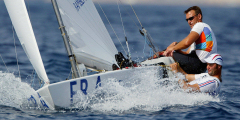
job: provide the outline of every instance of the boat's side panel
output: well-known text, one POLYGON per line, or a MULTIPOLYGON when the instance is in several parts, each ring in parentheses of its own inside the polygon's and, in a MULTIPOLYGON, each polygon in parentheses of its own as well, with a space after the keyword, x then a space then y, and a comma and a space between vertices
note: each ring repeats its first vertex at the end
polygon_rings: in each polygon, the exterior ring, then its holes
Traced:
POLYGON ((43 107, 51 109, 55 109, 53 108, 55 107, 53 102, 52 97, 48 88, 48 86, 44 86, 41 90, 37 92, 38 96, 39 99, 41 104, 42 104, 43 107))
POLYGON ((118 80, 122 80, 127 78, 123 76, 129 76, 130 73, 134 71, 131 69, 127 70, 124 70, 99 74, 86 77, 84 77, 77 79, 70 80, 63 82, 62 82, 48 86, 53 99, 55 105, 61 107, 70 107, 71 105, 71 104, 75 103, 74 99, 73 98, 77 91, 79 91, 83 93, 83 95, 86 95, 92 93, 96 88, 99 82, 100 83, 101 81, 101 85, 104 85, 104 81, 110 78, 114 78, 118 80))
MULTIPOLYGON (((168 66, 173 63, 175 62, 173 58, 171 57, 161 57, 159 58, 148 60, 141 62, 141 65, 146 66, 157 65, 161 63, 164 63, 164 65, 168 66)), ((173 75, 173 73, 171 71, 167 70, 167 73, 168 77, 172 77, 173 75)))
MULTIPOLYGON (((77 99, 78 101, 82 99, 84 99, 85 95, 91 94, 98 86, 99 85, 104 86, 108 80, 109 79, 114 79, 118 81, 127 82, 129 82, 130 79, 129 79, 134 73, 135 72, 139 70, 147 69, 147 67, 142 68, 128 69, 113 71, 105 73, 97 74, 90 76, 64 81, 57 83, 52 84, 48 86, 49 91, 53 101, 54 105, 58 107, 71 107, 71 105, 77 102, 76 99, 73 99, 77 92, 78 91, 79 93, 80 91, 83 96, 82 97, 77 99)), ((37 91, 41 96, 45 96, 43 92, 41 92, 45 89, 41 89, 37 91)), ((156 69, 160 68, 156 66, 150 68, 156 69)), ((48 103, 47 100, 44 102, 48 103)))
POLYGON ((74 104, 74 100, 73 98, 75 94, 76 96, 77 91, 81 91, 84 95, 86 95, 93 91, 95 89, 97 82, 97 80, 98 76, 90 76, 92 77, 77 79, 71 80, 64 82, 63 82, 49 86, 50 91, 55 105, 61 107, 70 107, 73 102, 74 104))
POLYGON ((51 95, 48 87, 50 86, 46 85, 45 86, 41 88, 37 91, 36 90, 36 94, 33 94, 29 97, 31 98, 28 98, 29 105, 32 106, 32 105, 36 107, 38 106, 42 107, 41 108, 54 110, 55 108, 55 106, 53 102, 52 97, 51 95))
POLYGON ((166 65, 169 65, 175 62, 172 57, 162 57, 158 58, 149 60, 147 60, 141 63, 143 65, 152 65, 157 64, 162 62, 163 63, 166 65))

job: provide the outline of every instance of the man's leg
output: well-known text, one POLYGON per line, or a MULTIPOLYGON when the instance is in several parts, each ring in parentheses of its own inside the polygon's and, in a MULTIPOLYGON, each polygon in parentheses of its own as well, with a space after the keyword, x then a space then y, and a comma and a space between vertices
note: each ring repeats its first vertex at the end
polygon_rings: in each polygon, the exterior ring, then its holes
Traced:
POLYGON ((174 52, 173 55, 174 60, 179 63, 180 67, 188 74, 198 74, 202 73, 206 71, 206 65, 207 65, 206 63, 202 63, 199 59, 195 52, 191 52, 190 54, 184 54, 176 52, 174 52))

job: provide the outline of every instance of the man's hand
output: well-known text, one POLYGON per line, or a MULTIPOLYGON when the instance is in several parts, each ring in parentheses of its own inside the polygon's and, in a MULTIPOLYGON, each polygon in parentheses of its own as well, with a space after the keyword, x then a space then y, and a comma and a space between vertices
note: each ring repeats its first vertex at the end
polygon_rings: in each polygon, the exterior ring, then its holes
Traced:
POLYGON ((173 50, 173 48, 174 46, 171 47, 170 45, 165 51, 163 54, 165 56, 169 57, 173 57, 174 48, 173 50))
MULTIPOLYGON (((173 63, 171 64, 170 65, 170 66, 173 72, 178 73, 176 72, 180 72, 185 75, 188 74, 180 67, 179 63, 173 63)), ((191 76, 192 78, 192 75, 191 76)), ((193 76, 194 76, 194 75, 193 74, 193 76)), ((195 80, 195 77, 194 78, 195 80)))
POLYGON ((173 57, 174 48, 175 44, 176 46, 178 42, 174 42, 170 44, 167 48, 163 54, 165 56, 170 57, 168 56, 173 57))
POLYGON ((176 46, 175 45, 179 42, 175 42, 171 43, 168 47, 176 46))
POLYGON ((149 60, 158 58, 161 54, 162 55, 164 51, 160 51, 158 52, 151 57, 147 59, 149 60))
POLYGON ((178 82, 181 88, 183 88, 185 91, 190 92, 200 92, 200 88, 198 84, 197 83, 192 85, 189 84, 185 81, 180 79, 178 82))

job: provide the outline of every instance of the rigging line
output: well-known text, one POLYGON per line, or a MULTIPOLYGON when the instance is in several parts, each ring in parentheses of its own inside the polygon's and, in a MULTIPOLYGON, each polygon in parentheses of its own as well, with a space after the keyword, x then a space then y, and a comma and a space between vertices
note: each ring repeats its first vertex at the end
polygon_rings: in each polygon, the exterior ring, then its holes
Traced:
POLYGON ((124 26, 122 17, 120 8, 117 0, 117 3, 118 7, 121 20, 124 33, 127 47, 128 51, 128 55, 127 55, 131 62, 131 55, 130 50, 128 44, 127 38, 124 26))
MULTIPOLYGON (((42 88, 45 83, 45 82, 38 78, 40 83, 40 88, 42 88)), ((35 74, 36 74, 36 73, 35 72, 35 74)))
POLYGON ((14 41, 15 51, 17 63, 19 74, 20 80, 21 78, 20 70, 18 62, 17 50, 15 49, 17 49, 16 47, 15 36, 14 31, 14 27, 12 25, 13 37, 14 41))
POLYGON ((142 27, 143 27, 136 13, 131 4, 130 5, 135 15, 138 20, 138 21, 141 26, 142 27))
POLYGON ((145 35, 144 39, 145 37, 145 41, 143 52, 144 56, 146 57, 145 53, 144 50, 145 52, 145 47, 147 43, 147 40, 145 35))
POLYGON ((68 76, 69 77, 65 79, 68 80, 69 80, 69 79, 71 75, 72 71, 71 69, 70 72, 68 76))
MULTIPOLYGON (((140 29, 138 25, 137 25, 135 21, 130 14, 126 8, 124 6, 124 8, 127 12, 129 16, 132 20, 138 29, 140 29)), ((121 0, 119 0, 121 4, 123 4, 121 0)))
POLYGON ((7 70, 8 73, 9 71, 3 59, 1 53, 0 56, 7 70))
POLYGON ((124 33, 124 34, 126 38, 126 34, 123 22, 121 12, 119 7, 118 0, 117 3, 118 7, 121 20, 124 33))
POLYGON ((99 2, 98 3, 98 4, 106 18, 108 22, 116 36, 124 51, 127 56, 127 53, 122 44, 120 41, 120 40, 112 26, 104 11, 101 6, 99 2))
POLYGON ((33 88, 34 79, 35 75, 33 78, 34 68, 31 75, 31 85, 33 88))
POLYGON ((32 85, 31 85, 33 89, 33 86, 35 82, 36 75, 36 71, 34 70, 33 69, 34 74, 33 78, 32 85))
MULTIPOLYGON (((153 40, 149 33, 147 33, 147 34, 149 41, 152 45, 150 47, 152 46, 155 50, 155 46, 154 48, 153 43, 155 41, 150 41, 153 40)), ((130 5, 135 15, 139 22, 139 23, 143 29, 143 27, 141 23, 140 20, 137 15, 134 9, 130 3, 130 5)), ((139 28, 140 27, 138 27, 133 19, 132 19, 136 26, 139 28)), ((131 17, 129 13, 128 13, 130 17, 131 17)), ((119 0, 121 2, 122 4, 121 0, 119 0)), ((141 29, 139 29, 139 30, 140 30, 141 29)), ((157 49, 158 49, 158 48, 157 47, 157 49)))
POLYGON ((149 41, 153 49, 153 51, 157 52, 159 49, 159 48, 154 46, 155 42, 152 38, 150 34, 151 33, 147 33, 148 35, 149 41))

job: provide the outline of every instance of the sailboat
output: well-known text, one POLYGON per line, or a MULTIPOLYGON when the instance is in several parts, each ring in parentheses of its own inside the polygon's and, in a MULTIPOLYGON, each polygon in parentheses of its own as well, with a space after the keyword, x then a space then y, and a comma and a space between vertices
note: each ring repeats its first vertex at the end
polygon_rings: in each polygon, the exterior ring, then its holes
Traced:
POLYGON ((74 105, 75 101, 74 97, 79 90, 84 95, 90 94, 97 88, 105 85, 107 79, 113 78, 121 82, 130 82, 129 77, 136 72, 144 69, 153 68, 157 70, 162 67, 157 64, 162 63, 169 65, 175 61, 169 57, 163 57, 142 62, 143 65, 152 65, 145 67, 135 67, 132 65, 124 69, 121 64, 125 59, 125 58, 121 56, 115 46, 92 1, 93 0, 51 0, 58 20, 59 26, 72 68, 72 79, 50 84, 50 80, 49 80, 44 67, 38 47, 27 11, 24 0, 4 0, 6 6, 13 25, 19 39, 23 48, 35 70, 38 76, 44 83, 43 87, 37 90, 36 89, 36 94, 30 96, 28 100, 29 101, 36 105, 40 105, 45 108, 49 109, 68 108, 74 105), (102 71, 97 74, 87 75, 87 68, 102 71))

